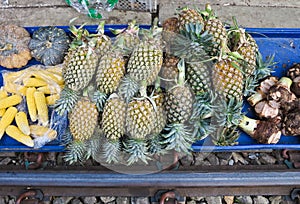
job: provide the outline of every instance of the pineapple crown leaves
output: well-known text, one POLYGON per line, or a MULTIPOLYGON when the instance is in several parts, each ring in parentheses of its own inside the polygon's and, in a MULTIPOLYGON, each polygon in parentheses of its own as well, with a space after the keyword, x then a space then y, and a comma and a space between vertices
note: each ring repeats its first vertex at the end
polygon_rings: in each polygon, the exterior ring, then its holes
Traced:
POLYGON ((123 143, 125 150, 129 155, 128 159, 127 160, 127 165, 131 165, 141 160, 143 163, 148 164, 148 160, 150 160, 147 144, 144 140, 132 139, 130 139, 123 143))
POLYGON ((256 62, 256 68, 254 71, 253 75, 247 78, 246 79, 244 87, 244 96, 248 96, 251 94, 256 93, 256 90, 255 90, 259 83, 259 81, 267 77, 268 76, 270 76, 273 71, 272 67, 277 63, 275 62, 274 61, 274 55, 270 56, 266 61, 263 61, 262 56, 260 52, 257 53, 256 62))
POLYGON ((103 151, 102 149, 102 156, 108 164, 114 163, 116 164, 120 162, 120 157, 121 145, 119 140, 113 140, 115 141, 107 140, 102 144, 103 151))
POLYGON ((66 162, 71 165, 72 164, 79 162, 82 164, 83 161, 85 161, 86 149, 86 143, 82 141, 74 141, 67 145, 65 154, 63 158, 65 162, 66 162))
POLYGON ((167 150, 166 152, 164 145, 161 144, 162 140, 162 135, 160 134, 155 134, 153 135, 149 135, 147 141, 147 145, 148 151, 151 156, 155 155, 160 156, 166 154, 167 150))
POLYGON ((240 134, 236 126, 233 127, 224 127, 218 128, 214 135, 213 133, 212 136, 213 142, 215 145, 224 146, 229 146, 236 145, 237 143, 237 139, 238 139, 240 134))
POLYGON ((196 140, 200 140, 204 139, 215 131, 215 125, 214 127, 211 123, 211 118, 199 118, 199 120, 195 121, 191 124, 193 126, 193 130, 192 135, 196 140))
POLYGON ((188 127, 183 124, 167 124, 167 125, 164 130, 166 133, 162 135, 163 139, 161 143, 166 146, 165 150, 175 150, 176 152, 190 154, 191 148, 192 143, 195 142, 195 138, 193 138, 192 134, 189 129, 188 127))
POLYGON ((206 20, 206 21, 210 19, 216 19, 217 17, 214 11, 209 3, 208 2, 205 6, 205 10, 201 11, 198 10, 199 14, 200 12, 204 20, 206 20))
POLYGON ((73 91, 72 89, 65 87, 64 88, 60 94, 60 98, 58 99, 54 105, 54 108, 57 113, 62 116, 63 115, 66 113, 70 112, 73 108, 77 102, 79 98, 79 94, 77 91, 73 91))
POLYGON ((95 158, 100 151, 101 143, 102 143, 101 139, 102 135, 100 134, 94 134, 98 131, 95 130, 95 131, 91 138, 86 141, 85 140, 86 145, 86 149, 84 157, 85 160, 88 160, 90 158, 95 158))
POLYGON ((139 27, 140 26, 136 25, 136 20, 132 20, 129 24, 128 22, 128 26, 127 28, 119 29, 114 29, 110 28, 110 30, 114 35, 118 35, 125 32, 129 34, 136 35, 138 35, 139 27))
POLYGON ((213 112, 216 107, 214 104, 215 99, 216 101, 217 96, 211 91, 207 91, 209 92, 204 92, 200 93, 195 96, 195 101, 193 105, 193 110, 192 114, 190 118, 190 122, 192 123, 197 121, 200 119, 205 119, 210 118, 213 114, 213 112))
POLYGON ((181 31, 181 34, 176 34, 168 31, 164 31, 166 35, 167 35, 171 36, 167 38, 171 41, 165 43, 169 45, 169 50, 167 51, 171 55, 177 56, 178 57, 183 58, 188 62, 201 62, 209 60, 209 55, 207 54, 212 48, 213 47, 212 36, 205 31, 201 33, 202 28, 202 24, 186 24, 186 30, 181 31))
POLYGON ((118 90, 119 94, 124 98, 126 103, 130 103, 129 102, 133 97, 139 90, 140 86, 140 84, 130 77, 130 75, 126 74, 122 79, 119 85, 118 90))
POLYGON ((209 34, 208 31, 204 31, 203 29, 203 25, 199 23, 193 24, 195 23, 187 23, 189 24, 185 24, 185 29, 180 31, 180 34, 184 36, 188 39, 189 39, 193 42, 195 42, 199 44, 199 46, 208 53, 211 51, 214 43, 213 39, 213 35, 209 34))
POLYGON ((260 52, 258 52, 257 55, 256 60, 257 58, 256 65, 257 65, 253 75, 256 76, 256 77, 258 81, 268 76, 273 72, 273 67, 278 63, 273 61, 275 56, 274 54, 270 56, 264 62, 262 56, 260 52))
POLYGON ((220 99, 217 101, 219 102, 218 107, 215 111, 215 115, 214 116, 216 120, 216 125, 220 126, 224 126, 228 127, 237 126, 240 122, 242 119, 243 115, 242 110, 243 106, 243 102, 233 97, 228 100, 228 101, 220 99))
POLYGON ((103 112, 104 107, 108 97, 107 94, 103 93, 98 90, 96 90, 93 94, 92 98, 92 102, 96 104, 97 109, 99 112, 103 112))

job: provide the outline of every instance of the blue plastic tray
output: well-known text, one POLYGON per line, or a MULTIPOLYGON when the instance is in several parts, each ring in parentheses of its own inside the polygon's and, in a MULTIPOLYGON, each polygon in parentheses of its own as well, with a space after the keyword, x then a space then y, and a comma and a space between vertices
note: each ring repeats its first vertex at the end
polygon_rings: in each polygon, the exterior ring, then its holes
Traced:
MULTIPOLYGON (((284 75, 287 69, 294 63, 300 62, 300 29, 262 28, 247 28, 247 30, 256 40, 263 57, 265 58, 274 54, 275 54, 275 62, 278 62, 275 66, 273 75, 280 77, 284 75)), ((199 141, 192 145, 193 150, 197 152, 200 151, 230 151, 251 150, 274 149, 296 149, 300 150, 300 137, 292 137, 282 136, 280 140, 277 144, 271 145, 259 144, 242 131, 238 140, 238 145, 232 146, 214 146, 210 139, 199 141)), ((56 152, 64 151, 64 146, 60 145, 60 140, 55 140, 39 149, 35 149, 29 148, 6 135, 4 135, 0 141, 0 151, 21 151, 56 152)), ((108 25, 104 27, 107 35, 112 36, 114 35, 109 31, 109 28, 118 29, 127 27, 126 25, 108 25)), ((32 33, 39 28, 37 27, 27 27, 28 33, 32 33)), ((91 32, 95 32, 97 27, 98 26, 85 26, 91 32)), ((31 60, 23 69, 34 64, 39 64, 35 60, 31 60)), ((4 70, 17 71, 21 69, 6 69, 0 66, 0 73, 4 70)), ((68 26, 57 26, 63 29, 68 32, 68 26)), ((150 26, 144 25, 140 27, 148 30, 150 26)), ((0 86, 3 85, 2 75, 0 75, 0 86)), ((245 112, 249 107, 245 102, 245 112)), ((251 112, 249 114, 251 117, 251 112)))

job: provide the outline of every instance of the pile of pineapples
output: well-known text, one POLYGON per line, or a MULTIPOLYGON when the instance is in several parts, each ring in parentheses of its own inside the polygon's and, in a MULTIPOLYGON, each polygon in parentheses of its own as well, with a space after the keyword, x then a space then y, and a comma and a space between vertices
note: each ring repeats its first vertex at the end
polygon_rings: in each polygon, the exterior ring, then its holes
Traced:
POLYGON ((203 10, 184 8, 179 11, 178 16, 170 18, 164 21, 161 28, 155 21, 149 30, 140 29, 132 22, 127 29, 111 31, 117 35, 113 39, 104 34, 104 23, 100 24, 96 33, 91 34, 82 26, 78 28, 71 26, 70 31, 75 35, 64 61, 63 74, 65 82, 65 87, 61 93, 60 98, 55 105, 55 110, 62 115, 67 114, 69 121, 69 127, 62 139, 67 145, 65 159, 70 163, 81 162, 91 157, 103 158, 103 162, 112 163, 133 164, 139 162, 146 163, 155 156, 160 156, 173 151, 180 153, 187 154, 191 153, 191 145, 196 141, 210 136, 212 142, 217 145, 234 145, 239 135, 237 128, 242 118, 243 97, 251 93, 259 80, 270 73, 269 67, 262 63, 255 40, 242 28, 238 27, 235 19, 232 26, 227 30, 208 4, 203 10))

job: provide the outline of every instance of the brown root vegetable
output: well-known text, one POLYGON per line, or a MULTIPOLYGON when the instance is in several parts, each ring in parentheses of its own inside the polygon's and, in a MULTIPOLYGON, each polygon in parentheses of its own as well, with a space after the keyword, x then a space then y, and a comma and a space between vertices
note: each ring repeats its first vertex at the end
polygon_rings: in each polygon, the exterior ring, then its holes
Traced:
POLYGON ((282 133, 287 136, 296 136, 300 135, 300 112, 298 111, 294 111, 296 112, 291 112, 286 115, 283 122, 283 128, 282 133))
POLYGON ((266 95, 269 91, 270 87, 274 86, 278 81, 278 78, 273 76, 270 76, 263 80, 260 84, 256 89, 257 92, 256 93, 252 95, 247 99, 250 105, 253 106, 259 102, 260 101, 266 98, 266 95))
POLYGON ((280 130, 281 123, 281 119, 278 117, 265 121, 252 119, 246 116, 245 115, 239 125, 240 129, 242 130, 258 142, 260 143, 267 144, 275 144, 280 140, 281 134, 281 128, 280 130))
POLYGON ((272 103, 271 104, 266 100, 262 100, 264 101, 261 101, 256 104, 254 109, 257 115, 261 118, 274 118, 278 116, 279 112, 279 107, 277 106, 278 107, 274 106, 278 104, 274 103, 276 104, 272 103))
POLYGON ((288 77, 293 80, 297 77, 300 76, 300 63, 298 63, 294 64, 292 67, 291 66, 287 72, 287 77, 288 77))
POLYGON ((28 45, 31 38, 30 39, 30 35, 24 28, 14 25, 0 25, 0 65, 7 68, 19 68, 27 64, 30 59, 32 58, 28 45))
POLYGON ((298 97, 300 97, 300 76, 299 76, 295 78, 294 77, 293 82, 291 86, 291 91, 298 97))
POLYGON ((296 96, 290 91, 291 83, 292 85, 292 81, 291 79, 286 77, 283 77, 278 81, 279 82, 271 87, 267 96, 267 100, 273 100, 280 103, 287 103, 291 102, 296 99, 296 96))

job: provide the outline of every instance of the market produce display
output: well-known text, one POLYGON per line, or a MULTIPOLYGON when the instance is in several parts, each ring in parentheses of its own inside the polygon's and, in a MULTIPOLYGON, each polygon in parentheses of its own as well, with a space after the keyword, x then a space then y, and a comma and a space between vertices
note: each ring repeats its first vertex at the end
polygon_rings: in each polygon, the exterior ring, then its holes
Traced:
MULTIPOLYGON (((244 28, 239 27, 235 17, 228 28, 218 18, 208 3, 203 9, 184 8, 178 11, 178 15, 166 19, 160 28, 156 19, 150 29, 142 29, 133 21, 124 29, 110 30, 111 36, 104 32, 104 22, 102 21, 95 32, 88 31, 85 25, 69 27, 69 33, 55 27, 43 27, 33 32, 31 39, 27 35, 24 47, 41 65, 27 66, 15 72, 7 71, 3 72, 3 86, 0 90, 0 136, 5 134, 30 147, 38 148, 57 138, 65 145, 65 160, 71 164, 83 161, 91 157, 102 158, 103 163, 131 165, 137 163, 147 164, 152 158, 173 151, 185 154, 190 154, 193 142, 209 138, 213 144, 225 146, 236 145, 242 130, 259 143, 274 144, 278 142, 282 134, 293 136, 299 135, 299 107, 300 67, 297 63, 287 72, 286 77, 278 78, 271 75, 274 64, 271 51, 269 59, 263 59, 254 38, 244 28), (53 116, 67 119, 68 124, 64 130, 59 132, 52 126, 60 121, 53 122, 53 116), (247 100, 257 117, 252 119, 244 112, 243 107, 247 100)), ((0 60, 9 57, 17 62, 17 58, 11 55, 10 46, 0 37, 0 60)), ((11 64, 6 68, 20 68, 28 63, 20 59, 20 64, 11 64)))

